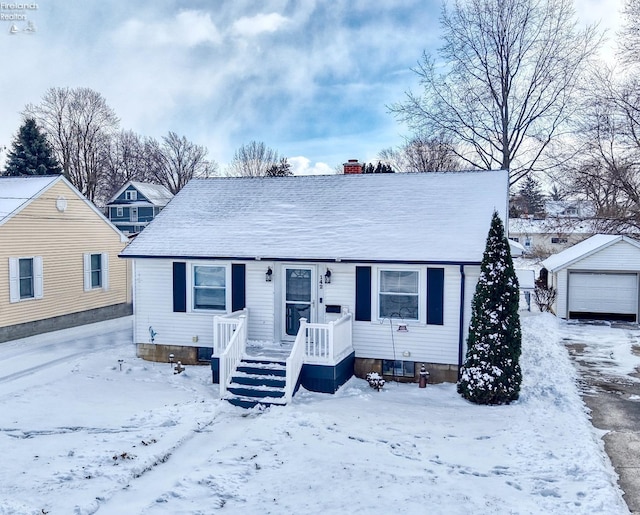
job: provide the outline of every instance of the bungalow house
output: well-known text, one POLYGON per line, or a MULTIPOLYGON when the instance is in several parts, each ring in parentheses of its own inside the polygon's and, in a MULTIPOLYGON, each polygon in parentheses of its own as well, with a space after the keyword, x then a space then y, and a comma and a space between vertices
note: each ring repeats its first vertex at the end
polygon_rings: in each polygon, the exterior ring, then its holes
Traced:
POLYGON ((553 308, 557 316, 566 319, 594 319, 621 320, 637 322, 640 311, 640 242, 627 236, 618 235, 597 234, 557 254, 551 256, 540 263, 544 267, 540 277, 546 276, 547 286, 556 288, 557 294, 553 308))
POLYGON ((361 174, 267 178, 219 178, 191 180, 166 208, 120 255, 134 261, 135 322, 134 336, 139 356, 150 360, 192 363, 213 358, 214 380, 220 382, 221 393, 249 397, 236 383, 254 382, 250 374, 265 376, 271 356, 285 354, 269 374, 280 375, 284 392, 275 393, 276 381, 258 387, 262 396, 290 398, 298 383, 312 390, 334 392, 354 371, 360 378, 371 372, 414 380, 425 363, 432 382, 455 381, 464 355, 472 300, 493 211, 506 219, 508 180, 507 171, 410 174, 361 174), (250 354, 262 355, 257 366, 242 362, 250 354))
POLYGON ((130 282, 127 263, 116 258, 129 240, 102 215, 98 209, 61 175, 47 176, 0 177, 0 321, 0 342, 73 326, 131 314, 130 282))
POLYGON ((134 234, 142 231, 169 202, 173 198, 173 194, 163 185, 133 181, 129 181, 119 190, 113 196, 107 203, 107 213, 109 220, 125 234, 134 234))

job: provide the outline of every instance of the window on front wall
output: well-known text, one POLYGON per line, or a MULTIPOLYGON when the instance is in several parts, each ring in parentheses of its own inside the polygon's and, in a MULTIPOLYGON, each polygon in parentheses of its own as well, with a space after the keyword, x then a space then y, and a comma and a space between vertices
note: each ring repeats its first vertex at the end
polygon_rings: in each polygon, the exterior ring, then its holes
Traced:
POLYGON ((554 244, 563 244, 568 242, 568 240, 567 238, 557 237, 552 237, 551 241, 553 245, 554 244))
POLYGON ((137 191, 135 190, 128 190, 126 191, 125 192, 125 199, 128 200, 137 200, 137 191))
POLYGON ((222 266, 211 266, 197 265, 193 267, 193 308, 197 310, 211 310, 226 311, 226 267, 222 266))
POLYGON ((116 210, 116 216, 120 218, 123 217, 123 208, 121 207, 117 207, 116 210))
POLYGON ((405 270, 380 270, 378 287, 379 295, 379 318, 401 318, 407 320, 418 320, 419 300, 419 275, 418 271, 405 270))

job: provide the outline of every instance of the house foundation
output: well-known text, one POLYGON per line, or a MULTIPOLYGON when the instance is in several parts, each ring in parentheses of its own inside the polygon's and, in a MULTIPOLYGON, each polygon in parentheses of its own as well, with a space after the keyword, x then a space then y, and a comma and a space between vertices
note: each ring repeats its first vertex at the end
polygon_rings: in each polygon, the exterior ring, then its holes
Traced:
MULTIPOLYGON (((413 377, 388 375, 383 373, 383 360, 379 359, 365 358, 355 358, 354 369, 354 375, 359 378, 366 379, 366 375, 371 372, 375 372, 384 377, 385 380, 394 380, 400 382, 419 382, 419 377, 420 369, 423 362, 415 362, 415 372, 413 377)), ((456 365, 429 363, 425 362, 424 365, 429 374, 428 382, 434 384, 442 383, 446 382, 451 383, 456 383, 458 378, 458 366, 456 365)))

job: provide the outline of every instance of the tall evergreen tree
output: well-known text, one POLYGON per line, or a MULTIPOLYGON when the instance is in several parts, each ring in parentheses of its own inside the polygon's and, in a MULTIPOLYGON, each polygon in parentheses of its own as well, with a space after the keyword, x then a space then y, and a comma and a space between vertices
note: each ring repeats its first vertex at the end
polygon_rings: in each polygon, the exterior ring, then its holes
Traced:
POLYGON ((544 195, 538 181, 529 174, 524 180, 522 184, 519 192, 522 202, 522 207, 526 210, 527 214, 533 215, 534 214, 544 212, 544 195))
POLYGON ((34 175, 60 174, 62 170, 54 156, 51 148, 46 139, 45 135, 41 132, 33 118, 26 118, 24 123, 20 128, 9 153, 4 175, 9 176, 34 175))
POLYGON ((518 310, 519 294, 519 287, 502 221, 498 214, 494 212, 481 265, 481 271, 472 302, 472 316, 468 335, 466 360, 461 370, 461 376, 457 386, 458 392, 465 398, 477 404, 507 404, 518 398, 522 377, 519 361, 521 350, 521 330, 518 310))

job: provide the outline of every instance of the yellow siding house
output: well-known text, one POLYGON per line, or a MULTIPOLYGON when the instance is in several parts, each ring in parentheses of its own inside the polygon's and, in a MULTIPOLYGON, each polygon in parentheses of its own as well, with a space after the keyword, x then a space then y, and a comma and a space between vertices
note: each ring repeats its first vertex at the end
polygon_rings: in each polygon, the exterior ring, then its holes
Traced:
POLYGON ((40 333, 132 314, 129 264, 117 257, 129 240, 101 214, 99 210, 62 176, 29 176, 25 177, 0 177, 0 342, 40 333))

